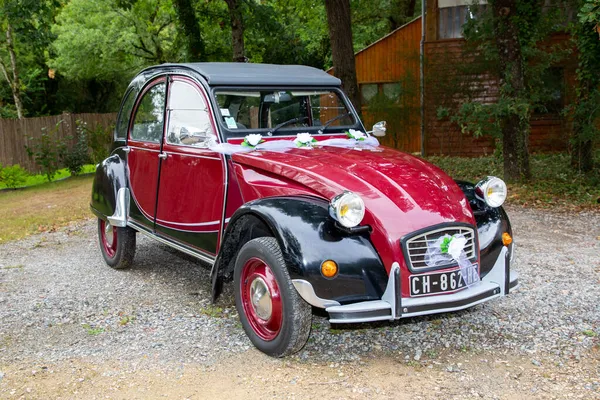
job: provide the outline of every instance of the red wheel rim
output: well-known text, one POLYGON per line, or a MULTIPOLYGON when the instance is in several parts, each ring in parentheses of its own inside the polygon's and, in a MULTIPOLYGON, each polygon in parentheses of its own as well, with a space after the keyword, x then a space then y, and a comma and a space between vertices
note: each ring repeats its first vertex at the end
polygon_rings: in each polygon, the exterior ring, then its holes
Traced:
POLYGON ((241 299, 245 315, 250 325, 256 334, 262 339, 266 341, 270 341, 276 338, 281 329, 282 321, 282 305, 280 291, 275 277, 271 269, 264 261, 257 258, 251 258, 244 264, 241 275, 240 286, 241 299))
POLYGON ((116 252, 117 244, 117 229, 102 219, 100 222, 100 230, 101 242, 103 249, 105 253, 109 258, 113 258, 116 252))

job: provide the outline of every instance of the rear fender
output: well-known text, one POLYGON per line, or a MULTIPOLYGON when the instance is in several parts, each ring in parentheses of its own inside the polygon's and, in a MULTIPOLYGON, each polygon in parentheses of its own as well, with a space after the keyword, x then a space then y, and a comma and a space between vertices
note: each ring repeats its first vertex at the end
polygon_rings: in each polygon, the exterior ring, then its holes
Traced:
POLYGON ((129 191, 127 183, 127 179, 128 173, 126 159, 126 152, 122 147, 114 151, 112 155, 97 165, 94 180, 92 186, 92 194, 90 206, 92 210, 98 217, 110 220, 111 224, 115 226, 125 226, 127 221, 129 202, 129 191))
POLYGON ((275 237, 281 247, 291 279, 301 279, 310 283, 318 297, 344 303, 380 299, 387 284, 388 276, 377 252, 370 241, 368 232, 348 233, 338 228, 329 214, 328 203, 321 199, 306 197, 272 197, 252 201, 240 207, 232 217, 225 232, 223 244, 211 273, 213 288, 213 300, 217 298, 221 290, 222 281, 231 279, 237 253, 244 243, 258 235, 275 237), (321 273, 321 264, 327 260, 333 260, 338 264, 339 272, 334 278, 325 278, 321 273))

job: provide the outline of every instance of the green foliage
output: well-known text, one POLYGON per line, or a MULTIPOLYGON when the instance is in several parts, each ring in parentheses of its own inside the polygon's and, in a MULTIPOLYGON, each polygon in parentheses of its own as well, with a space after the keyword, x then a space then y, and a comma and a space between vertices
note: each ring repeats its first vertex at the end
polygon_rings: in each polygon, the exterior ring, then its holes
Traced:
POLYGON ((63 121, 61 119, 52 129, 43 128, 41 136, 38 138, 30 137, 29 140, 30 145, 25 146, 29 156, 42 171, 48 182, 51 182, 56 174, 60 167, 60 160, 61 154, 64 154, 65 148, 63 141, 58 139, 58 132, 63 121))
MULTIPOLYGON (((19 186, 23 187, 27 187, 36 186, 44 184, 48 182, 46 176, 41 174, 37 174, 35 175, 27 175, 24 183, 19 186)), ((71 176, 70 172, 67 168, 63 168, 58 170, 54 176, 54 181, 62 180, 70 177, 71 176)), ((91 174, 95 172, 95 165, 88 164, 83 167, 81 174, 91 174)), ((2 182, 0 182, 0 189, 8 187, 2 182)))
POLYGON ((0 183, 9 188, 15 188, 23 186, 25 183, 29 174, 27 171, 17 164, 7 167, 3 167, 0 163, 0 183))
MULTIPOLYGON (((64 166, 69 170, 72 176, 76 176, 80 174, 84 165, 89 163, 90 161, 88 146, 88 140, 86 132, 85 124, 80 121, 76 121, 76 137, 73 144, 69 149, 65 144, 65 153, 60 155, 59 156, 63 162, 64 166)), ((74 138, 70 137, 67 140, 72 143, 74 138)))
POLYGON ((183 53, 183 48, 174 8, 170 0, 142 0, 127 2, 112 0, 72 0, 63 7, 53 28, 53 32, 57 37, 53 45, 56 55, 52 60, 51 65, 68 77, 82 79, 117 79, 121 76, 130 77, 141 68, 148 65, 180 60, 183 53))
MULTIPOLYGON (((17 71, 19 78, 18 89, 21 95, 24 107, 29 114, 43 114, 46 110, 48 102, 46 88, 48 84, 47 69, 45 64, 49 46, 54 38, 50 31, 55 12, 59 9, 59 3, 55 0, 1 0, 0 5, 0 60, 6 67, 11 78, 13 72, 5 33, 8 26, 12 28, 13 47, 15 52, 17 71)), ((0 73, 0 105, 0 117, 15 117, 12 94, 3 73, 0 73), (10 106, 3 105, 10 102, 10 106)))
MULTIPOLYGON (((559 207, 571 209, 586 208, 598 209, 600 200, 600 169, 588 174, 582 174, 570 167, 570 155, 565 153, 556 154, 531 154, 531 161, 532 175, 536 177, 535 181, 524 183, 509 183, 508 204, 518 204, 539 207, 559 207)), ((503 178, 503 160, 495 156, 490 156, 475 158, 437 156, 427 157, 428 161, 438 166, 455 179, 468 181, 475 183, 489 175, 497 176, 503 178)), ((600 151, 595 154, 596 161, 600 163, 600 151)))
POLYGON ((106 129, 100 125, 90 128, 86 124, 78 120, 78 124, 81 124, 87 135, 88 145, 90 152, 90 162, 94 164, 98 164, 106 158, 108 157, 112 140, 113 127, 106 129))
POLYGON ((573 153, 572 164, 574 168, 589 171, 593 169, 593 159, 591 159, 591 145, 600 138, 600 129, 598 129, 598 118, 600 118, 600 75, 597 68, 600 64, 600 39, 597 35, 600 18, 600 0, 583 0, 579 2, 581 7, 578 15, 579 21, 571 26, 572 36, 578 51, 578 59, 576 97, 575 102, 566 109, 566 115, 572 119, 574 133, 572 137, 573 153))

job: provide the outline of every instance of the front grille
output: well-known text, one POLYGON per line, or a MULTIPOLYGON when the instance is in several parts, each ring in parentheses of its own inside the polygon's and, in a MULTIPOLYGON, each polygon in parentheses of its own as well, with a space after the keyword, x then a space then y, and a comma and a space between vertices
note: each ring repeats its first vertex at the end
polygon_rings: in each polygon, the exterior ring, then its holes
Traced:
MULTIPOLYGON (((406 257, 406 261, 410 269, 414 271, 429 269, 433 269, 425 261, 425 255, 428 249, 428 245, 432 245, 437 239, 445 235, 451 235, 462 234, 467 240, 464 250, 468 259, 473 260, 477 258, 474 229, 466 226, 448 226, 418 234, 406 240, 404 244, 404 249, 406 257)), ((455 260, 449 260, 447 264, 436 265, 434 269, 441 269, 456 265, 455 260)))

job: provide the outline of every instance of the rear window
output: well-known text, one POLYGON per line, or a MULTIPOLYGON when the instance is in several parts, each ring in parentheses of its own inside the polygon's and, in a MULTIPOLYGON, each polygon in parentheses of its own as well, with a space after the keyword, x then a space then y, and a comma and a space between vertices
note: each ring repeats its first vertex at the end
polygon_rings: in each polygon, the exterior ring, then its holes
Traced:
POLYGON ((136 95, 136 91, 132 87, 126 94, 122 103, 122 107, 118 117, 116 128, 116 135, 115 139, 125 139, 127 136, 127 132, 136 95))

